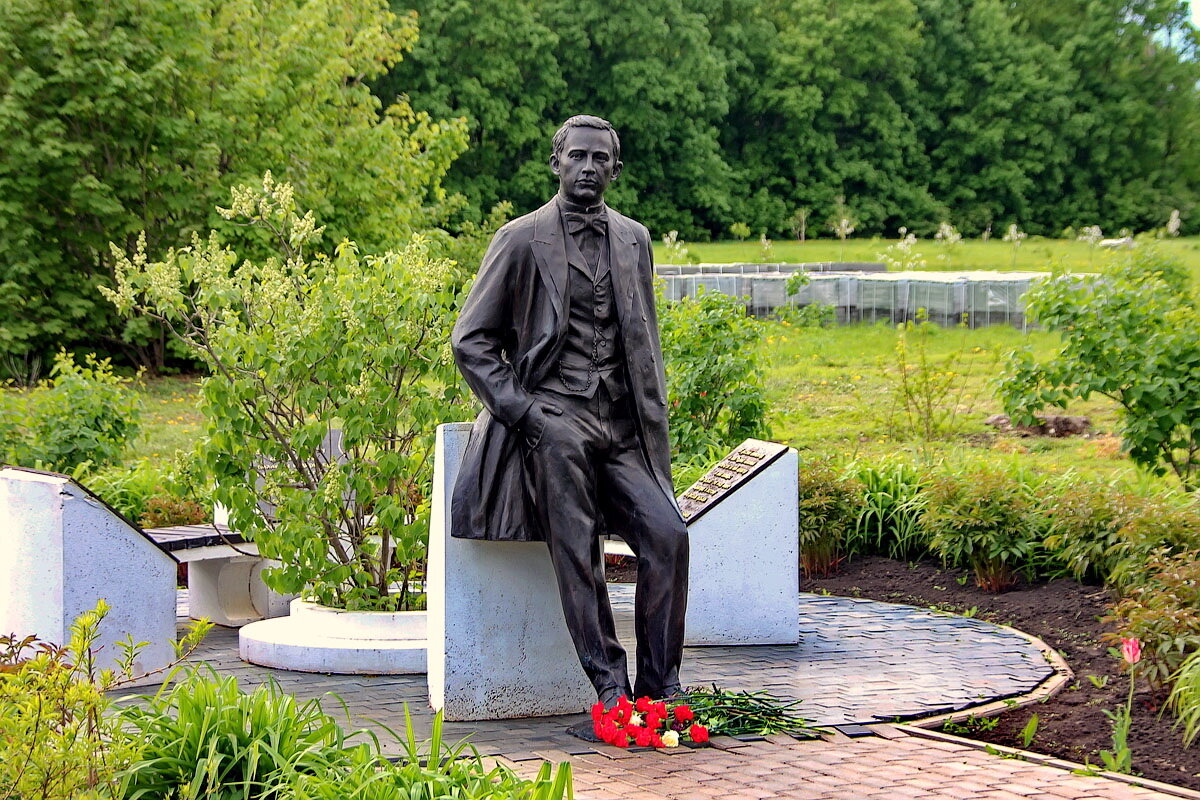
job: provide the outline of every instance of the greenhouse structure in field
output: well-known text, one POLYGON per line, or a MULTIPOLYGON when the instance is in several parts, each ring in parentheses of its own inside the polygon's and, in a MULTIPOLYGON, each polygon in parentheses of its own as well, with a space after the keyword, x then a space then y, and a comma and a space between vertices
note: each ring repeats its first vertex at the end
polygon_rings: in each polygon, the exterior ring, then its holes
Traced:
POLYGON ((1047 273, 982 271, 944 272, 923 271, 885 272, 881 263, 815 263, 811 264, 740 264, 660 265, 656 271, 665 285, 665 298, 675 301, 707 290, 745 299, 749 311, 762 317, 789 306, 825 305, 834 308, 839 324, 884 322, 899 323, 915 319, 922 308, 930 321, 947 326, 965 324, 972 328, 1000 324, 1027 328, 1023 297, 1033 281, 1047 273), (797 270, 809 273, 809 282, 792 295, 786 290, 789 279, 797 270))

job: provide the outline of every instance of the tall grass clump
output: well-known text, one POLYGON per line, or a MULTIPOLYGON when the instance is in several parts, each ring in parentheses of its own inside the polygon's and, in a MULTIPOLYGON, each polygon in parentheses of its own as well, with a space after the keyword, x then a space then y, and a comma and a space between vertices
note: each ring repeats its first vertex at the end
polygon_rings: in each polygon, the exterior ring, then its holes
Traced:
POLYGON ((929 551, 929 540, 920 524, 920 520, 928 500, 924 490, 925 482, 919 469, 914 465, 899 461, 890 461, 877 465, 872 465, 856 462, 849 465, 845 471, 862 489, 862 501, 854 526, 851 548, 853 552, 882 554, 897 560, 907 560, 919 558, 929 551))
POLYGON ((393 762, 381 754, 378 738, 362 730, 347 734, 337 720, 324 711, 319 700, 299 701, 271 681, 248 693, 240 690, 235 680, 194 672, 142 705, 133 705, 122 711, 125 732, 142 742, 141 758, 124 773, 124 800, 223 798, 249 800, 394 800, 560 800, 571 793, 569 764, 552 771, 548 763, 533 780, 524 780, 502 766, 485 767, 477 751, 462 743, 448 747, 442 740, 442 715, 435 715, 431 740, 419 743, 406 708, 404 730, 397 735, 403 754, 393 762))

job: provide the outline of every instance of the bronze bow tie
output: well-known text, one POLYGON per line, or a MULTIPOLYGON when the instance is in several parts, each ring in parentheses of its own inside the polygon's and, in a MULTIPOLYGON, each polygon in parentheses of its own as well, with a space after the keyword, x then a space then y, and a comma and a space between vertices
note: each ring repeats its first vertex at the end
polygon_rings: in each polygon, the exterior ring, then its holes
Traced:
POLYGON ((564 212, 564 218, 567 224, 568 232, 572 235, 587 229, 593 230, 597 235, 604 236, 607 231, 607 214, 602 211, 594 213, 564 212))

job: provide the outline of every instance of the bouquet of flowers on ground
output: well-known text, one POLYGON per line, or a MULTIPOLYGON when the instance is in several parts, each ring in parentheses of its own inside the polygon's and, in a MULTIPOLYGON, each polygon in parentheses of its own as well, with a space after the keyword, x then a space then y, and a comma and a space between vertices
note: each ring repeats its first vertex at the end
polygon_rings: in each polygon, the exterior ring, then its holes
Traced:
POLYGON ((595 735, 602 741, 617 747, 626 748, 632 744, 644 747, 667 748, 675 747, 686 741, 701 744, 709 740, 708 728, 696 721, 694 713, 686 703, 680 703, 670 706, 664 701, 655 701, 643 696, 634 703, 624 696, 610 709, 606 710, 600 701, 591 708, 595 735))

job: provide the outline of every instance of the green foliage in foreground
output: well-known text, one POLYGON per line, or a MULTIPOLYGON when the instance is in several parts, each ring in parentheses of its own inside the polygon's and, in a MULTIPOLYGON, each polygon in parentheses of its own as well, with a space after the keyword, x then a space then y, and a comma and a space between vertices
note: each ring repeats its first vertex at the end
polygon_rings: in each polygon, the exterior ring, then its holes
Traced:
POLYGON ((271 681, 248 693, 241 691, 233 677, 219 678, 197 671, 140 705, 131 705, 120 712, 125 731, 142 743, 139 757, 123 772, 122 797, 126 800, 169 798, 251 798, 255 800, 339 800, 349 798, 388 800, 399 797, 416 800, 559 800, 570 793, 570 764, 561 764, 554 774, 547 763, 531 782, 521 779, 502 766, 485 767, 477 752, 464 743, 448 746, 443 742, 441 713, 434 717, 431 741, 419 744, 406 709, 402 756, 393 762, 380 753, 378 740, 363 730, 347 735, 337 720, 325 712, 317 699, 300 702, 271 681))
MULTIPOLYGON (((97 669, 96 657, 100 627, 110 607, 103 600, 71 623, 67 642, 62 646, 29 637, 0 636, 0 753, 0 800, 93 800, 120 797, 121 772, 138 758, 140 742, 112 711, 112 699, 105 693, 130 682, 139 651, 146 643, 117 642, 116 669, 97 669)), ((206 622, 195 622, 175 645, 178 661, 190 655, 211 626, 206 622)))
POLYGON ((455 416, 460 387, 447 344, 459 301, 451 262, 430 257, 425 239, 415 235, 404 250, 376 256, 360 255, 355 244, 344 240, 332 258, 309 250, 321 232, 311 213, 298 214, 290 185, 274 183, 268 172, 260 190, 237 189, 226 215, 270 234, 278 253, 261 262, 242 260, 214 234, 153 262, 140 249, 131 259, 119 254, 116 291, 104 290, 122 312, 144 314, 165 326, 211 370, 202 387, 207 434, 198 447, 204 470, 215 482, 214 498, 229 509, 231 525, 255 541, 263 555, 283 563, 266 574, 267 582, 280 593, 309 592, 320 602, 343 608, 386 610, 411 608, 422 601, 412 582, 423 566, 428 525, 427 499, 435 425, 455 416), (340 455, 329 443, 340 436, 340 455))
POLYGON ((1121 410, 1121 433, 1132 461, 1160 476, 1171 470, 1186 490, 1200 488, 1200 341, 1195 334, 1200 328, 1200 311, 1179 263, 1161 258, 1153 249, 1142 249, 1101 277, 1079 278, 1062 275, 1037 283, 1026 296, 1027 313, 1038 323, 1061 334, 1063 346, 1047 361, 1039 361, 1026 349, 1016 352, 1010 359, 999 390, 1006 408, 1018 421, 1031 422, 1033 413, 1049 406, 1065 407, 1068 402, 1100 394, 1117 402, 1121 410))
MULTIPOLYGON (((547 762, 533 780, 523 780, 503 766, 488 767, 468 744, 444 745, 441 715, 435 716, 431 741, 418 742, 409 716, 399 741, 403 754, 393 761, 383 756, 377 738, 363 730, 350 734, 314 700, 300 702, 271 682, 244 693, 232 677, 220 678, 209 671, 194 670, 174 681, 175 672, 152 698, 131 695, 118 702, 107 692, 127 680, 138 647, 125 644, 118 671, 97 671, 93 664, 98 629, 107 610, 103 603, 73 623, 69 643, 62 647, 27 639, 0 638, 0 800, 198 800, 202 798, 253 800, 376 800, 561 800, 572 795, 569 763, 552 770, 547 762)), ((197 624, 179 643, 179 658, 189 655, 207 631, 207 624, 197 624)))
POLYGON ((136 744, 111 717, 104 715, 109 703, 103 693, 106 686, 89 670, 90 655, 105 608, 83 614, 72 626, 68 643, 62 647, 29 639, 0 638, 0 752, 0 800, 91 800, 106 796, 117 772, 134 758, 136 744))

